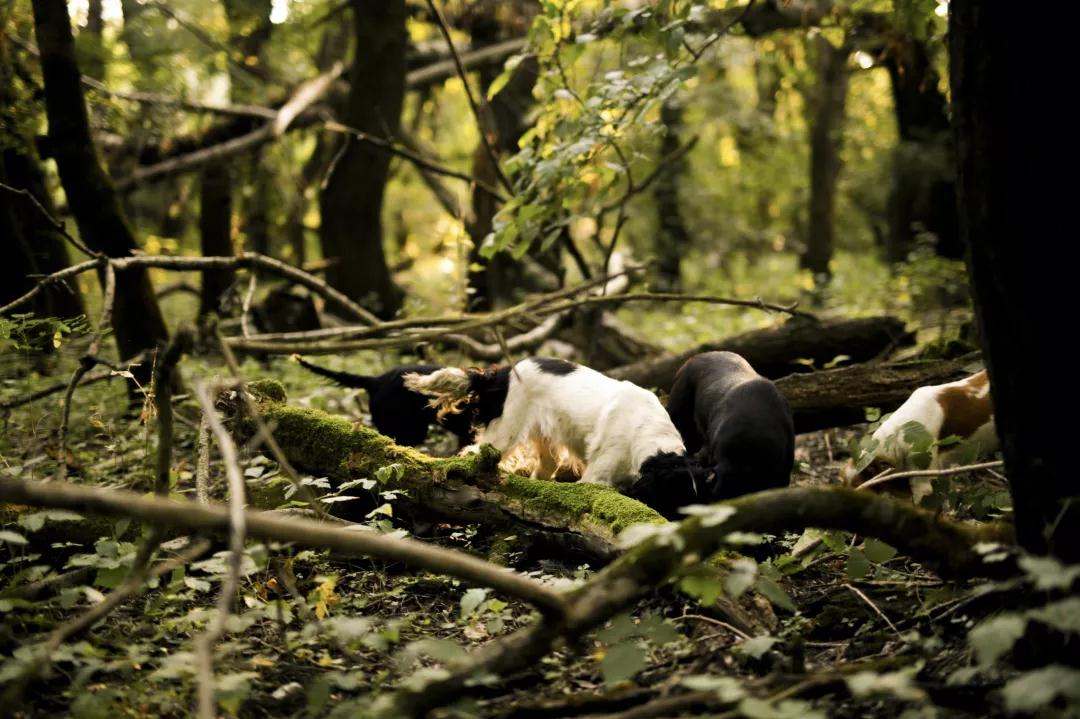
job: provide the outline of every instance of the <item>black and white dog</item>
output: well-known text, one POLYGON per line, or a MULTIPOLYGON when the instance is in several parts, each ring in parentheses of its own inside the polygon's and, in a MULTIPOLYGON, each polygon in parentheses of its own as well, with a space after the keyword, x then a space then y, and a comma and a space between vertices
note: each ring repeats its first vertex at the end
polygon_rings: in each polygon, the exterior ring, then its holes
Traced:
POLYGON ((405 387, 403 379, 404 375, 426 375, 444 368, 439 365, 412 365, 400 367, 375 376, 361 375, 331 370, 308 362, 298 355, 293 355, 294 359, 302 366, 315 373, 328 378, 341 386, 367 390, 369 397, 369 409, 375 429, 401 445, 416 446, 424 442, 431 424, 436 423, 459 438, 460 447, 471 443, 473 433, 469 418, 455 414, 446 414, 439 418, 435 409, 429 405, 429 398, 405 387))
POLYGON ((757 374, 746 360, 733 352, 707 352, 692 357, 678 371, 668 403, 668 414, 685 443, 687 454, 697 454, 698 461, 712 473, 706 483, 691 488, 684 482, 656 483, 652 477, 643 477, 628 493, 670 517, 676 515, 678 506, 689 502, 708 503, 766 489, 788 486, 794 461, 794 430, 790 407, 773 383, 757 374))
POLYGON ((654 394, 631 383, 614 380, 588 368, 558 359, 529 358, 512 365, 483 370, 448 368, 429 373, 405 374, 404 387, 430 397, 440 416, 464 415, 477 430, 476 445, 490 444, 506 456, 521 448, 531 448, 535 462, 532 477, 551 480, 564 454, 585 465, 580 482, 602 484, 623 491, 646 477, 656 477, 656 484, 663 484, 660 478, 674 472, 690 475, 694 468, 685 456, 683 440, 654 394))

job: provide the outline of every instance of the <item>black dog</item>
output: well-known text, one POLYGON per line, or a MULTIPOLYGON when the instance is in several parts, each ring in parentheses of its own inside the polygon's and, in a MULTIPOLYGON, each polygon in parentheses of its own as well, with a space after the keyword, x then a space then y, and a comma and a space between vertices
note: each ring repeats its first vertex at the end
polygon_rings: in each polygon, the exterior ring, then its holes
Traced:
POLYGON ((628 493, 670 518, 678 517, 678 507, 693 503, 709 503, 767 489, 788 486, 794 461, 794 430, 790 407, 773 383, 757 374, 741 356, 730 352, 707 352, 692 357, 678 371, 668 403, 668 413, 685 442, 687 455, 696 454, 700 464, 711 471, 711 478, 704 483, 696 481, 688 470, 686 478, 672 481, 670 473, 661 481, 645 475, 628 493))
POLYGON ((446 414, 441 420, 436 418, 436 410, 429 405, 429 397, 405 388, 402 377, 412 373, 426 375, 443 368, 438 365, 414 365, 397 368, 376 376, 361 375, 330 370, 310 363, 295 354, 295 359, 306 369, 332 380, 341 386, 364 389, 369 393, 369 409, 375 429, 401 445, 412 446, 420 445, 427 437, 429 426, 435 422, 459 438, 461 446, 470 444, 473 434, 468 416, 461 414, 446 414))

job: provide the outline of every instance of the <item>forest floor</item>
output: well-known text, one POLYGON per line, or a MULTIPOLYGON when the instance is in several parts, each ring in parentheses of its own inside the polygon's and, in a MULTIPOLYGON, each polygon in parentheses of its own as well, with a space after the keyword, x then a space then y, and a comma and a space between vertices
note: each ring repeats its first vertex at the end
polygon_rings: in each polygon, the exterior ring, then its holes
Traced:
MULTIPOLYGON (((491 687, 480 686, 448 715, 514 717, 619 716, 650 701, 704 688, 757 699, 738 704, 742 716, 947 716, 993 714, 998 701, 987 691, 1001 679, 950 684, 950 676, 971 663, 965 632, 998 601, 984 601, 988 584, 943 580, 880 542, 838 533, 808 533, 804 536, 760 537, 740 549, 757 561, 753 571, 774 580, 787 596, 771 609, 775 626, 766 637, 747 638, 702 603, 666 586, 600 631, 553 652, 538 666, 491 687), (821 538, 811 551, 792 553, 821 538)), ((394 687, 420 665, 447 660, 533 621, 527 606, 463 587, 458 581, 380 561, 341 560, 320 552, 287 550, 271 545, 251 545, 238 605, 215 664, 226 709, 241 716, 318 716, 350 705, 342 701, 394 687)), ((191 638, 209 617, 224 564, 222 552, 175 572, 113 613, 86 637, 62 648, 49 678, 28 688, 24 717, 70 712, 76 716, 183 716, 191 706, 191 638)), ((31 536, 29 545, 6 543, 0 551, 0 586, 17 586, 66 567, 93 567, 93 581, 36 601, 1 599, 0 652, 18 659, 38 634, 83 610, 117 584, 140 537, 130 522, 94 523, 83 532, 77 515, 3 507, 3 529, 31 536)), ((128 413, 117 407, 118 381, 81 388, 74 400, 68 476, 76 482, 148 491, 152 483, 155 440, 148 408, 128 413)), ((56 466, 57 396, 9 412, 0 443, 6 472, 25 479, 51 476, 56 466)), ((485 555, 555 585, 578 582, 596 569, 517 548, 514 536, 499 536, 482 527, 439 525, 426 529, 424 540, 485 555)), ((293 402, 365 420, 356 392, 330 387, 281 358, 268 366, 245 362, 246 376, 272 375, 284 380, 293 402)), ((806 434, 797 438, 797 484, 836 484, 851 443, 863 433, 859 427, 806 434)), ((174 492, 192 491, 197 408, 182 396, 178 400, 174 492)), ((280 477, 275 462, 256 452, 245 453, 244 472, 253 492, 280 477)), ((381 529, 412 528, 386 508, 365 520, 381 529)), ((219 371, 197 357, 183 364, 188 379, 219 371)), ((436 430, 428 452, 451 453, 454 443, 436 430)), ((5 397, 32 389, 26 381, 8 380, 5 397)), ((0 664, 0 680, 9 681, 18 662, 0 664)), ((984 475, 973 484, 998 486, 995 477, 984 475)), ((214 495, 225 493, 218 467, 214 495)))

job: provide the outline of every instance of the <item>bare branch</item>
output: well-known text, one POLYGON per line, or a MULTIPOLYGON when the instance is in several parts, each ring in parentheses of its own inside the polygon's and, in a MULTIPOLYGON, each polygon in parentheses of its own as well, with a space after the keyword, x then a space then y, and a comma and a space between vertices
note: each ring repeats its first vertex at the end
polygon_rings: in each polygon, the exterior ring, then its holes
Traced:
POLYGON ((53 226, 56 231, 78 250, 91 257, 101 257, 102 253, 93 251, 84 244, 75 238, 67 231, 65 223, 55 218, 28 189, 15 188, 0 181, 0 189, 24 196, 32 203, 42 216, 53 226))
POLYGON ((916 470, 902 471, 887 470, 859 485, 857 489, 865 489, 898 479, 917 477, 933 477, 955 475, 979 470, 994 469, 1004 466, 1003 461, 993 461, 939 469, 916 470))
MULTIPOLYGON (((561 616, 564 609, 563 596, 537 581, 461 552, 430 545, 414 540, 330 527, 317 521, 280 518, 268 512, 246 510, 245 521, 249 536, 335 551, 346 555, 375 557, 400 562, 442 575, 453 576, 528 602, 545 612, 561 616)), ((130 518, 194 532, 221 532, 230 526, 229 510, 225 507, 141 496, 131 492, 79 486, 64 482, 37 482, 0 476, 0 499, 9 502, 130 518)))

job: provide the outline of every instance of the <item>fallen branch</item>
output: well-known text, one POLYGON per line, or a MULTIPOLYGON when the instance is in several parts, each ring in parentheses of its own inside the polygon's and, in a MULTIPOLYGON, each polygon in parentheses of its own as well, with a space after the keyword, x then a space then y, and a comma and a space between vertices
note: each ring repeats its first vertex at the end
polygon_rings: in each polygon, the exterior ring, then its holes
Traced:
POLYGON ((578 637, 595 628, 637 599, 681 570, 715 553, 731 532, 757 532, 778 533, 811 527, 846 530, 882 539, 914 557, 938 562, 943 571, 959 574, 994 574, 1010 567, 986 563, 974 547, 981 542, 1009 541, 1010 531, 999 525, 967 525, 945 519, 936 514, 875 495, 842 488, 794 488, 765 491, 713 506, 714 512, 663 527, 567 596, 568 609, 564 620, 546 619, 494 641, 469 656, 448 665, 444 674, 425 683, 410 683, 375 702, 372 713, 398 717, 423 717, 432 709, 446 705, 469 690, 473 678, 479 675, 505 675, 537 664, 562 637, 578 637))
MULTIPOLYGON (((564 602, 562 596, 535 580, 459 552, 425 544, 419 541, 366 532, 329 527, 317 521, 279 518, 267 512, 246 510, 244 516, 248 536, 334 551, 349 556, 373 557, 400 562, 439 574, 456 577, 480 586, 485 586, 532 604, 542 611, 557 616, 563 614, 564 602)), ((5 477, 0 477, 0 500, 33 506, 69 509, 74 511, 118 517, 126 517, 195 533, 227 531, 230 525, 229 508, 214 504, 207 505, 149 497, 131 492, 79 486, 64 482, 39 482, 5 477)))
POLYGON ((1004 466, 1004 461, 992 461, 988 462, 938 469, 898 471, 887 470, 881 474, 870 479, 859 485, 857 489, 868 489, 875 486, 898 479, 918 477, 934 477, 955 475, 979 470, 992 469, 1004 466))
POLYGON ((91 257, 100 257, 102 253, 93 251, 83 243, 76 239, 67 231, 65 223, 54 217, 29 190, 17 188, 0 182, 0 189, 26 197, 50 225, 66 240, 79 251, 91 257))
POLYGON ((379 319, 343 294, 315 276, 273 258, 250 252, 246 252, 237 256, 219 257, 178 257, 141 255, 121 258, 101 258, 85 261, 44 277, 28 292, 0 308, 0 315, 5 314, 34 298, 49 286, 91 270, 111 267, 116 273, 137 267, 153 267, 170 270, 187 271, 219 270, 233 268, 264 271, 281 277, 305 287, 346 312, 354 319, 369 325, 379 325, 379 319))

